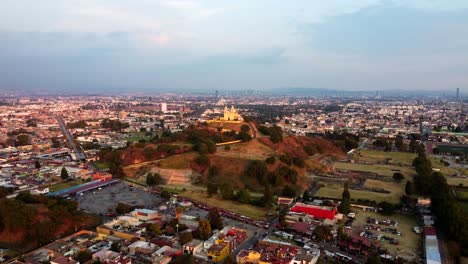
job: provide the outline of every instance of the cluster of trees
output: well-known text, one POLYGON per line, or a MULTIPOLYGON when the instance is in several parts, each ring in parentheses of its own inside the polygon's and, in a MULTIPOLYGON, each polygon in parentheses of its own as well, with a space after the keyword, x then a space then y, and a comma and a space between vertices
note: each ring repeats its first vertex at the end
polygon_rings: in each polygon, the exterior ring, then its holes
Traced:
POLYGON ((247 142, 252 140, 252 137, 249 132, 250 132, 250 126, 245 124, 241 126, 241 130, 237 135, 237 139, 242 141, 247 142))
POLYGON ((415 186, 419 193, 431 197, 432 207, 432 211, 435 215, 437 220, 436 223, 440 229, 447 233, 449 236, 460 244, 461 254, 465 256, 468 255, 468 218, 452 194, 445 177, 439 172, 432 172, 432 166, 430 160, 422 154, 414 159, 413 164, 417 172, 417 176, 415 178, 415 186))
MULTIPOLYGON (((241 203, 251 204, 257 206, 265 206, 269 207, 273 203, 274 195, 272 190, 268 182, 261 183, 264 187, 264 195, 259 198, 253 198, 247 188, 244 188, 236 192, 235 191, 233 186, 230 181, 225 181, 220 185, 217 179, 217 175, 219 172, 217 167, 213 166, 209 168, 207 180, 208 180, 207 187, 207 191, 209 195, 215 195, 219 191, 222 198, 226 200, 232 200, 237 201, 241 203)), ((257 177, 257 179, 266 175, 267 171, 266 167, 264 163, 259 161, 253 161, 249 167, 249 177, 257 177)))
POLYGON ((146 177, 146 184, 149 186, 153 186, 161 184, 161 175, 158 173, 152 174, 154 173, 148 173, 146 177))
POLYGON ((402 152, 423 153, 425 150, 424 144, 423 144, 419 142, 414 138, 411 139, 409 144, 404 143, 403 139, 405 139, 400 135, 399 135, 393 140, 382 138, 377 139, 373 142, 373 146, 381 148, 385 151, 391 151, 394 146, 398 151, 402 152))
POLYGON ((118 203, 116 207, 115 208, 116 213, 120 215, 126 214, 136 209, 137 208, 143 208, 143 206, 139 205, 133 206, 128 204, 122 203, 118 203))
MULTIPOLYGON (((268 171, 266 164, 271 164, 270 162, 274 161, 275 157, 271 157, 264 161, 254 160, 249 163, 243 175, 244 183, 248 184, 248 179, 256 179, 260 185, 270 184, 272 186, 280 186, 287 182, 292 184, 296 184, 298 179, 298 172, 293 168, 283 165, 279 166, 276 171, 272 172, 268 171)), ((284 163, 291 165, 293 162, 297 167, 305 166, 303 159, 292 159, 292 161, 284 162, 283 158, 288 156, 283 155, 279 157, 284 163)))
POLYGON ((76 223, 83 223, 85 215, 78 211, 78 205, 76 202, 60 198, 35 195, 30 194, 27 190, 18 194, 15 199, 4 199, 0 200, 0 232, 7 228, 9 234, 13 234, 22 231, 26 234, 25 241, 30 241, 34 242, 36 246, 41 246, 54 240, 57 232, 63 225, 65 220, 70 220, 76 223), (38 206, 43 206, 47 208, 47 213, 43 219, 39 222, 35 221, 38 206))
POLYGON ((283 138, 283 132, 281 128, 281 127, 274 125, 276 126, 270 127, 262 126, 258 126, 258 129, 262 134, 270 136, 270 138, 273 143, 277 143, 282 142, 283 138))
POLYGON ((60 140, 56 137, 52 137, 51 140, 53 149, 54 148, 60 148, 61 146, 60 140))
POLYGON ((102 128, 106 128, 111 130, 112 131, 119 131, 121 130, 129 127, 129 125, 130 124, 121 122, 118 120, 112 120, 105 118, 107 119, 103 119, 102 124, 101 123, 102 128))
POLYGON ((102 148, 99 152, 98 155, 100 162, 104 162, 109 164, 109 171, 107 171, 113 175, 113 177, 123 177, 124 173, 122 167, 122 160, 121 156, 122 152, 122 149, 120 149, 114 150, 110 147, 106 148, 102 148))
POLYGON ((86 128, 87 124, 86 121, 82 120, 79 121, 73 122, 71 122, 67 123, 67 127, 70 129, 81 128, 83 129, 86 128))
POLYGON ((28 119, 26 122, 26 125, 29 127, 37 127, 38 121, 38 120, 34 118, 30 118, 32 119, 28 119))
POLYGON ((337 112, 342 110, 343 108, 342 106, 338 105, 329 105, 325 107, 324 106, 323 111, 326 113, 337 112))
MULTIPOLYGON (((333 141, 335 145, 336 145, 342 148, 343 150, 348 151, 350 150, 358 147, 358 143, 360 139, 360 135, 353 134, 346 132, 328 132, 322 137, 325 139, 333 141)), ((314 154, 317 153, 316 151, 314 154)))
POLYGON ((30 138, 28 134, 21 134, 16 137, 15 146, 21 146, 30 145, 30 138))

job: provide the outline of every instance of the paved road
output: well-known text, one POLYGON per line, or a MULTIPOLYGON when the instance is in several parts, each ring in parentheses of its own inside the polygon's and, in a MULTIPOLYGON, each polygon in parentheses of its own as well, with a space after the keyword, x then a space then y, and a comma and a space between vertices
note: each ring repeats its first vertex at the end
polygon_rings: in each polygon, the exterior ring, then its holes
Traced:
POLYGON ((77 147, 77 146, 74 141, 74 139, 72 135, 68 129, 62 117, 57 115, 56 118, 62 131, 65 136, 67 140, 68 147, 72 150, 75 155, 77 160, 84 160, 87 158, 86 157, 83 151, 77 147))

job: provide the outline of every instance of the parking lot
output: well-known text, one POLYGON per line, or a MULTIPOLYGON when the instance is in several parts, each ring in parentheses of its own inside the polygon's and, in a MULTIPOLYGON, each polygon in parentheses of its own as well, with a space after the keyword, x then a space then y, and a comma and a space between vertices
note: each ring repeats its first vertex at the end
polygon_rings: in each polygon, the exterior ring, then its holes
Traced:
POLYGON ((78 196, 74 199, 79 202, 79 208, 88 211, 100 214, 106 214, 104 213, 114 212, 114 209, 118 203, 123 203, 131 205, 140 205, 146 208, 154 208, 163 201, 158 195, 147 192, 138 188, 134 188, 128 184, 120 181, 119 183, 105 187, 99 190, 90 191, 78 196))

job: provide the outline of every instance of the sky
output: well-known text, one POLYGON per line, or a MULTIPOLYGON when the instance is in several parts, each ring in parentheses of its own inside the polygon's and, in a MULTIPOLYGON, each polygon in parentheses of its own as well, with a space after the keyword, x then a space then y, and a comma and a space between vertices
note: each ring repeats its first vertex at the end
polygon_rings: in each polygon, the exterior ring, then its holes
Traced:
POLYGON ((137 92, 178 91, 269 89, 295 87, 349 90, 387 90, 391 89, 449 91, 468 88, 468 0, 290 0, 65 0, 1 0, 0 5, 0 90, 67 91, 114 91, 137 92))

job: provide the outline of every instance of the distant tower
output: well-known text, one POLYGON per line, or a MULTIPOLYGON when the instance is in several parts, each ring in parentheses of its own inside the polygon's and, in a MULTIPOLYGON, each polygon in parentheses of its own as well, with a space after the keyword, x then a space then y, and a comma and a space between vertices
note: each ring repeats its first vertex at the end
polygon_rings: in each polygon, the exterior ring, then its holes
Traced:
POLYGON ((456 91, 456 96, 457 102, 460 98, 460 88, 457 88, 456 91))
POLYGON ((167 103, 161 103, 161 110, 163 113, 167 112, 167 103))
POLYGON ((215 95, 215 99, 218 100, 218 95, 219 97, 218 90, 216 90, 215 95))

